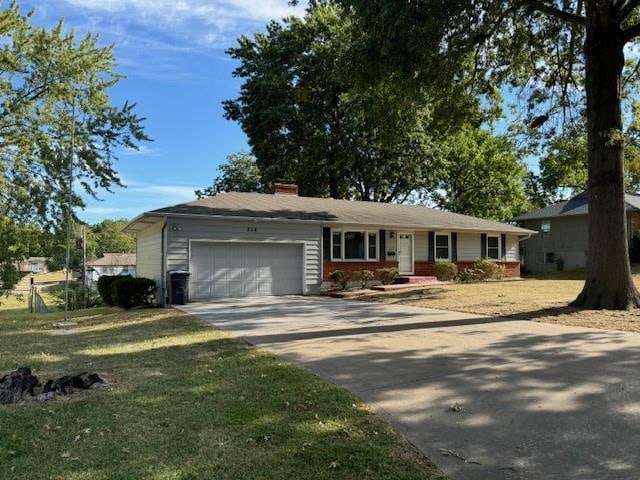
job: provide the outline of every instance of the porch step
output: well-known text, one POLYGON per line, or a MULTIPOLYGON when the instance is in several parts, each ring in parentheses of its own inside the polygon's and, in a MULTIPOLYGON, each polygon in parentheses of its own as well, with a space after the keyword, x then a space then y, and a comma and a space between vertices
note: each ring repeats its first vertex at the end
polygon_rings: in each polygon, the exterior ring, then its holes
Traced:
POLYGON ((395 279, 394 284, 425 284, 438 283, 437 277, 433 276, 400 276, 395 279))

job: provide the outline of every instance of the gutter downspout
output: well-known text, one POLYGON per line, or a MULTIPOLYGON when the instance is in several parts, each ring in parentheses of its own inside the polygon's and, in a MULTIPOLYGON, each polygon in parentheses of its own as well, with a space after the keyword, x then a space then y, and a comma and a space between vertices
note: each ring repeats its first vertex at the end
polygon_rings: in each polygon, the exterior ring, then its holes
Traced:
POLYGON ((167 217, 165 216, 163 221, 163 225, 161 231, 161 292, 162 296, 161 301, 161 307, 167 307, 167 291, 166 286, 167 282, 166 275, 167 277, 166 258, 166 251, 167 241, 166 237, 167 217))

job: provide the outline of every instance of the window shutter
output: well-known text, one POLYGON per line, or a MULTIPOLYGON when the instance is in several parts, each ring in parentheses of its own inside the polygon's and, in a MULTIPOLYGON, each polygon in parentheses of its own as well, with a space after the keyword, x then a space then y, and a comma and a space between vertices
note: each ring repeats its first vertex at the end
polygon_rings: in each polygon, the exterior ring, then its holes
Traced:
POLYGON ((323 260, 331 260, 331 229, 328 227, 323 227, 323 260))
POLYGON ((506 243, 506 234, 502 234, 501 237, 501 257, 502 261, 506 261, 506 252, 507 248, 506 243))
POLYGON ((484 234, 481 234, 481 259, 486 259, 487 257, 487 234, 482 233, 484 234))
POLYGON ((453 262, 457 262, 457 232, 452 232, 451 235, 451 261, 453 262))
POLYGON ((432 262, 435 261, 435 233, 433 232, 428 232, 428 261, 432 262))
POLYGON ((379 260, 382 262, 386 261, 386 230, 382 229, 380 230, 379 231, 379 260))

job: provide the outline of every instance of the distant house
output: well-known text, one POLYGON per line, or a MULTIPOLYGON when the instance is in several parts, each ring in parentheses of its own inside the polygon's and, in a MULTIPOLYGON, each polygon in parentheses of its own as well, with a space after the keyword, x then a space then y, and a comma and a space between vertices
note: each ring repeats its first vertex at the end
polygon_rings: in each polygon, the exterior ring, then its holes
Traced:
POLYGON ((47 263, 48 259, 47 257, 30 257, 22 261, 18 262, 18 270, 22 273, 47 273, 48 271, 47 263))
MULTIPOLYGON (((556 270, 560 262, 568 270, 586 267, 588 234, 588 194, 584 192, 566 201, 562 201, 541 209, 529 212, 519 216, 514 219, 521 227, 539 231, 539 234, 520 243, 520 256, 524 269, 533 272, 542 272, 556 270)), ((640 232, 640 194, 626 194, 626 202, 629 237, 629 243, 635 234, 640 232)))
POLYGON ((136 254, 128 253, 105 253, 102 258, 86 262, 86 280, 89 287, 95 285, 101 275, 136 275, 136 254))
POLYGON ((335 270, 373 270, 395 267, 403 277, 434 275, 436 262, 453 261, 461 268, 466 268, 481 259, 492 259, 504 265, 508 276, 520 276, 518 243, 536 232, 511 225, 419 206, 329 199, 298 196, 297 185, 275 184, 273 194, 231 192, 187 203, 143 213, 128 224, 125 230, 136 234, 139 275, 156 280, 159 291, 158 299, 170 298, 168 278, 172 272, 189 272, 187 301, 194 301, 230 297, 319 293, 324 284, 329 284, 329 274, 335 270))

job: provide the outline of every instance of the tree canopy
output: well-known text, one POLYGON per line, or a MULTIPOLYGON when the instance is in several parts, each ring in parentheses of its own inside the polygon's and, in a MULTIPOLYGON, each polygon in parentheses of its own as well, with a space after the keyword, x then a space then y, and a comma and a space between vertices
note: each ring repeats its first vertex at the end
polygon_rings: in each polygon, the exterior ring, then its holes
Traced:
MULTIPOLYGON (((79 39, 73 31, 65 31, 62 21, 50 30, 32 26, 30 14, 23 14, 18 4, 14 3, 0 11, 0 37, 2 41, 0 62, 0 213, 21 221, 52 225, 61 223, 68 192, 68 166, 73 130, 75 138, 74 180, 86 194, 95 196, 98 190, 121 184, 114 166, 118 149, 137 148, 139 142, 148 140, 142 129, 143 119, 136 115, 133 104, 112 105, 108 91, 123 77, 115 71, 113 48, 99 46, 99 38, 91 33, 79 39)), ((81 195, 73 192, 73 206, 83 206, 81 195)))
POLYGON ((312 2, 304 19, 292 17, 267 25, 266 31, 251 38, 243 36, 229 53, 240 64, 233 74, 243 80, 240 96, 224 103, 227 118, 239 122, 248 137, 264 185, 279 179, 298 182, 301 194, 388 202, 406 200, 414 190, 433 188, 441 168, 440 140, 448 131, 448 124, 441 121, 444 112, 464 111, 469 120, 472 116, 481 123, 482 114, 477 99, 461 92, 456 101, 438 102, 438 98, 418 89, 408 95, 399 89, 393 77, 385 77, 377 81, 359 82, 355 71, 358 67, 360 51, 365 39, 365 31, 355 27, 351 13, 331 2, 312 2))
POLYGON ((32 26, 30 13, 23 13, 18 3, 12 3, 0 11, 0 231, 4 244, 0 251, 0 268, 6 273, 3 288, 10 288, 15 278, 15 260, 23 257, 34 246, 32 241, 26 248, 25 239, 31 238, 26 231, 47 235, 59 230, 72 213, 68 208, 69 195, 72 207, 84 207, 82 194, 96 197, 100 189, 108 189, 121 183, 115 168, 118 152, 123 149, 137 149, 140 142, 149 140, 143 130, 143 119, 137 115, 133 104, 113 105, 108 91, 123 78, 115 69, 113 46, 101 47, 97 35, 89 34, 79 39, 73 31, 66 31, 62 21, 50 29, 32 26), (73 146, 73 182, 70 183, 69 163, 73 146))
POLYGON ((502 221, 508 221, 531 207, 526 195, 525 184, 528 170, 517 154, 517 150, 510 139, 505 135, 495 136, 486 130, 464 127, 444 144, 443 155, 446 165, 436 190, 432 193, 432 198, 436 205, 449 211, 502 221))
POLYGON ((267 186, 263 183, 261 173, 255 159, 251 154, 241 152, 232 154, 228 156, 225 163, 221 164, 218 168, 220 175, 214 179, 212 186, 200 190, 196 190, 195 193, 198 198, 215 195, 221 193, 233 191, 244 192, 263 192, 267 191, 267 186))

